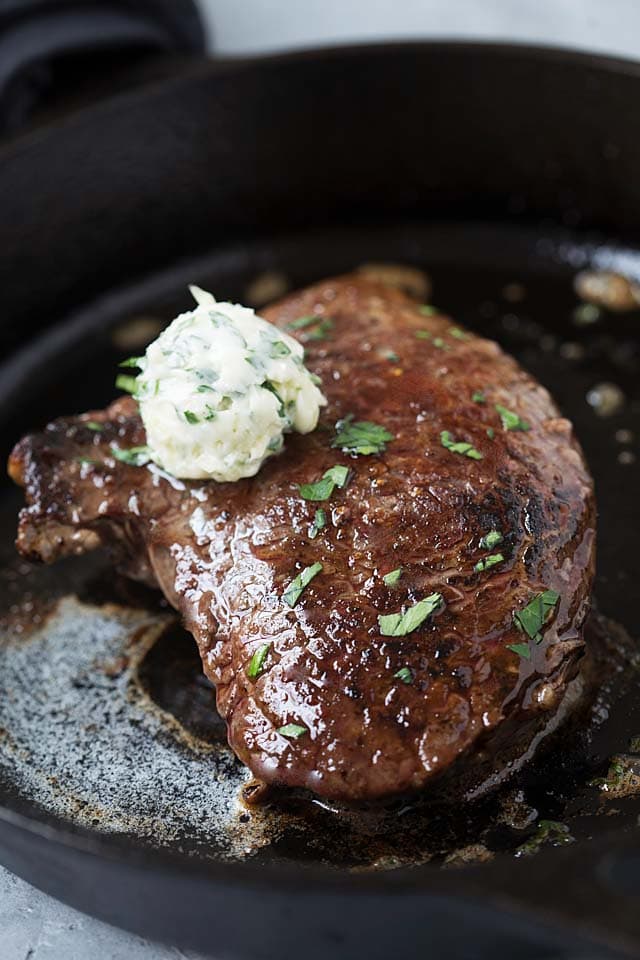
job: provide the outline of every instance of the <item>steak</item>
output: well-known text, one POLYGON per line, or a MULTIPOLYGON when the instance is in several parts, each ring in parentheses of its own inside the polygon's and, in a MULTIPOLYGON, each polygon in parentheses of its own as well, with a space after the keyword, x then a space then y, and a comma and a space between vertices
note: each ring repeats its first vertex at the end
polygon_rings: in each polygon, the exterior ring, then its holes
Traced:
POLYGON ((25 488, 27 504, 20 514, 17 547, 26 557, 47 562, 107 545, 124 573, 160 587, 195 638, 234 752, 263 782, 307 789, 330 800, 362 802, 433 787, 472 794, 510 772, 569 711, 576 699, 594 565, 595 517, 592 483, 570 423, 560 416, 548 393, 495 344, 452 325, 451 319, 420 306, 398 290, 349 275, 315 285, 266 310, 263 316, 305 341, 308 368, 321 377, 329 403, 314 434, 289 436, 283 453, 268 460, 256 477, 229 484, 176 480, 151 463, 122 462, 122 452, 146 444, 136 402, 127 396, 103 411, 58 420, 17 444, 10 459, 10 475, 25 488), (379 424, 393 436, 383 451, 358 455, 339 448, 334 424, 346 418, 379 424), (298 485, 315 483, 336 464, 349 468, 349 480, 322 502, 304 499, 298 485), (289 588, 297 574, 323 565, 296 600, 289 588), (302 316, 318 318, 316 327, 292 323, 302 316), (324 509, 326 525, 320 530, 316 510, 324 509))

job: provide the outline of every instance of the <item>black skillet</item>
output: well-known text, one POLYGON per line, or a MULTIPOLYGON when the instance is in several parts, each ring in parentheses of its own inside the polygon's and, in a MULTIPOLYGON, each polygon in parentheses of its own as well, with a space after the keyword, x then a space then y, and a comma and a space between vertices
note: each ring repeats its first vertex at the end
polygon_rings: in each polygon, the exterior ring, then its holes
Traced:
MULTIPOLYGON (((458 319, 499 339, 548 386, 576 425, 597 481, 600 512, 599 574, 595 593, 601 610, 637 637, 640 631, 636 585, 640 577, 638 469, 614 435, 621 429, 640 431, 640 315, 608 315, 586 330, 572 325, 572 278, 578 267, 607 264, 640 278, 640 140, 637 116, 640 70, 635 64, 556 50, 453 43, 421 43, 320 51, 241 62, 191 61, 118 95, 35 126, 7 143, 0 154, 2 335, 7 356, 0 373, 0 428, 5 452, 21 433, 58 414, 99 406, 112 396, 113 367, 119 356, 112 331, 142 312, 166 319, 187 302, 183 286, 194 279, 223 297, 242 298, 257 273, 279 271, 293 287, 374 260, 410 263, 430 270, 435 300, 458 319), (615 418, 597 419, 584 397, 601 380, 618 383, 628 402, 615 418), (514 305, 505 284, 522 284, 526 298, 514 305)), ((64 820, 0 771, 0 858, 9 869, 86 912, 156 938, 237 958, 456 957, 628 957, 640 954, 640 840, 636 829, 637 799, 619 801, 616 815, 606 816, 589 780, 640 726, 633 688, 611 727, 604 725, 583 750, 560 743, 525 782, 541 811, 567 822, 577 842, 518 857, 513 853, 522 840, 496 826, 498 854, 490 862, 444 871, 438 861, 391 870, 361 870, 343 854, 332 863, 331 840, 319 854, 303 840, 244 861, 224 862, 211 850, 176 841, 160 848, 131 834, 64 820)), ((7 558, 18 497, 6 486, 2 502, 3 556, 7 558)), ((471 816, 462 829, 468 844, 477 829, 471 816)), ((172 710, 171 694, 155 698, 172 710)))

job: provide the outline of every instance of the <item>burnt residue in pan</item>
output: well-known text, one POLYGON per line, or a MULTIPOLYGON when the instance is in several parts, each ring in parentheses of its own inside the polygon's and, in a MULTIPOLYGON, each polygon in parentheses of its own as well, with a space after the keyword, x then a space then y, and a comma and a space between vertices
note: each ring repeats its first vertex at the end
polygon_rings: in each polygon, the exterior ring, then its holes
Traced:
MULTIPOLYGON (((400 800, 382 809, 361 811, 333 808, 305 796, 256 790, 246 771, 225 744, 224 725, 214 710, 214 691, 203 676, 194 641, 149 593, 147 606, 130 607, 129 587, 98 569, 84 582, 86 568, 73 561, 63 563, 62 578, 75 579, 81 599, 69 594, 35 610, 33 596, 40 596, 52 570, 20 568, 9 615, 3 620, 0 643, 0 770, 29 798, 51 814, 94 829, 132 836, 145 844, 177 846, 200 856, 312 860, 357 870, 383 869, 435 860, 449 866, 490 859, 497 854, 528 855, 544 844, 582 841, 600 828, 599 819, 618 807, 619 795, 607 786, 609 742, 616 746, 617 762, 640 761, 640 745, 628 743, 640 726, 640 705, 631 680, 636 678, 635 649, 621 629, 595 616, 590 624, 590 646, 597 654, 590 668, 604 684, 596 700, 541 758, 501 789, 452 813, 449 807, 400 800), (111 597, 106 597, 106 581, 111 584, 111 597)), ((632 791, 615 817, 631 824, 640 810, 640 791, 632 791)))
MULTIPOLYGON (((0 505, 0 588, 5 609, 0 631, 0 795, 17 793, 48 815, 155 846, 168 845, 201 857, 315 861, 362 871, 435 861, 449 868, 502 856, 529 856, 544 846, 584 842, 608 828, 636 830, 640 812, 640 679, 636 647, 619 621, 634 635, 640 634, 640 620, 630 588, 640 576, 637 548, 640 421, 640 311, 617 312, 577 297, 562 257, 584 268, 586 255, 552 249, 546 270, 492 270, 472 262, 463 268, 429 258, 431 298, 460 322, 498 340, 551 390, 565 413, 574 421, 595 475, 600 509, 599 561, 596 596, 602 612, 590 620, 591 672, 600 690, 570 727, 563 729, 529 766, 493 793, 452 811, 450 807, 400 801, 382 810, 363 812, 336 810, 306 797, 264 791, 254 784, 226 746, 223 723, 214 711, 213 690, 203 676, 194 643, 156 595, 114 578, 103 556, 66 562, 51 569, 34 569, 14 556, 11 545, 19 494, 8 494, 0 505)), ((97 406, 111 395, 113 368, 122 355, 123 333, 148 336, 152 326, 138 324, 132 332, 120 316, 110 350, 97 345, 90 377, 59 382, 55 413, 97 406)), ((212 267, 208 275, 194 277, 222 297, 241 299, 260 269, 229 278, 212 267)), ((313 279, 271 254, 256 266, 277 273, 280 286, 296 286, 313 279)), ((364 251, 357 261, 343 254, 342 269, 381 261, 379 243, 364 251)), ((174 312, 182 294, 175 301, 150 305, 155 327, 174 312)), ((419 239, 407 232, 403 234, 412 266, 421 264, 419 239)), ((314 276, 336 272, 334 265, 317 263, 314 276)), ((387 259, 402 260, 400 250, 387 259)))

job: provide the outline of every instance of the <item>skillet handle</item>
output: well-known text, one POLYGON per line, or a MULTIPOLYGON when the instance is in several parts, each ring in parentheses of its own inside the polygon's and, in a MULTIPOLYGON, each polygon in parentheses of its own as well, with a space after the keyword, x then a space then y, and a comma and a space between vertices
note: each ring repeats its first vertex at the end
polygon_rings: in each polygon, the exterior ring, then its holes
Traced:
POLYGON ((56 0, 6 0, 0 7, 0 136, 10 134, 35 121, 44 113, 62 113, 68 106, 95 100, 138 82, 144 77, 162 72, 162 66, 193 53, 201 53, 205 47, 204 31, 194 0, 83 0, 69 3, 56 0))

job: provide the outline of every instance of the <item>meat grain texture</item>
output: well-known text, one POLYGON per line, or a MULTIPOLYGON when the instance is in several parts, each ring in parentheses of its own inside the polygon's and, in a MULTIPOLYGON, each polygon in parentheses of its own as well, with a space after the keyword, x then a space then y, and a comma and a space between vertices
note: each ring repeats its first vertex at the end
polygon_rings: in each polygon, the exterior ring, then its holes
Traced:
POLYGON ((566 712, 574 697, 594 567, 595 516, 592 483, 569 422, 560 416, 548 393, 494 343, 460 330, 445 315, 426 315, 404 293, 357 276, 321 282, 264 311, 267 319, 283 327, 302 316, 315 315, 332 321, 323 339, 314 339, 307 328, 293 333, 305 342, 308 368, 321 377, 329 403, 314 434, 288 436, 284 453, 269 460, 255 478, 228 484, 177 481, 152 465, 134 466, 116 460, 111 451, 145 444, 144 430, 133 399, 120 399, 105 411, 61 419, 17 444, 10 461, 10 474, 25 488, 27 504, 20 517, 17 547, 25 556, 49 562, 107 544, 125 573, 160 587, 195 637, 234 751, 257 777, 269 783, 304 788, 333 801, 368 801, 442 785, 468 794, 507 773, 566 712), (383 453, 356 457, 332 447, 335 421, 348 415, 383 425, 395 436, 383 453), (529 660, 507 647, 528 640, 514 625, 514 613, 547 588, 561 594, 538 643, 529 641, 529 660), (377 616, 401 611, 437 591, 445 604, 416 630, 400 638, 381 635, 377 616), (350 482, 322 504, 303 500, 297 485, 315 482, 336 463, 350 468, 350 482), (298 572, 318 562, 323 566, 292 609, 282 600, 285 589, 298 572), (504 561, 481 573, 473 568, 491 552, 479 544, 490 530, 501 530, 504 561), (472 445, 483 457, 475 460, 442 446, 441 431, 472 445), (504 429, 495 404, 515 412, 530 424, 529 431, 504 429), (253 654, 269 644, 261 675, 247 675, 253 654), (317 507, 325 509, 328 525, 315 537, 310 536, 317 507), (382 576, 401 566, 403 575, 389 587, 382 576), (296 737, 277 732, 290 723, 305 730, 296 737))

